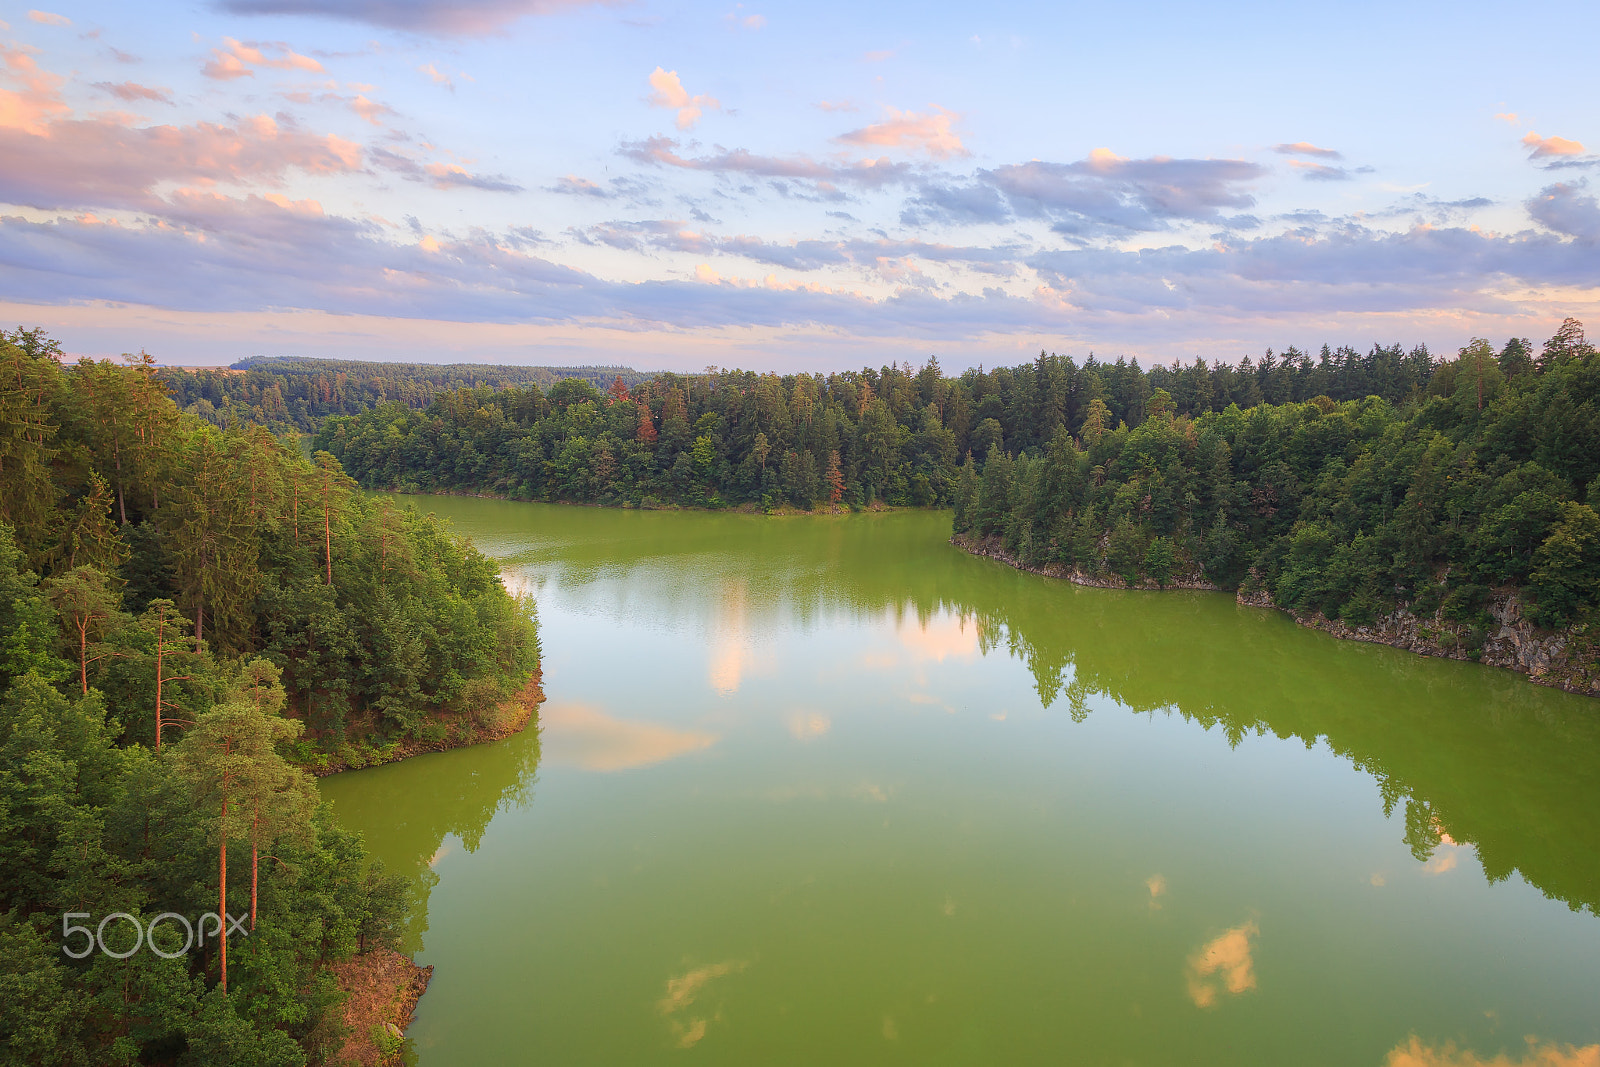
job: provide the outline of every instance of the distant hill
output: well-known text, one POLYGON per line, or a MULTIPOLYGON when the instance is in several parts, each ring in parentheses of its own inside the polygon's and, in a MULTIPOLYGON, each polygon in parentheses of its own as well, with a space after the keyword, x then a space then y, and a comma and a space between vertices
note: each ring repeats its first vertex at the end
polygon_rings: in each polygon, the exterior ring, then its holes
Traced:
POLYGON ((564 379, 577 378, 604 390, 619 377, 630 388, 649 378, 647 374, 622 366, 578 366, 570 367, 457 364, 394 363, 276 356, 246 358, 226 368, 164 368, 159 373, 179 407, 217 425, 225 425, 231 416, 278 430, 314 431, 320 419, 330 415, 357 415, 383 403, 398 402, 418 410, 427 408, 438 394, 464 388, 498 389, 535 384, 545 389, 564 379))

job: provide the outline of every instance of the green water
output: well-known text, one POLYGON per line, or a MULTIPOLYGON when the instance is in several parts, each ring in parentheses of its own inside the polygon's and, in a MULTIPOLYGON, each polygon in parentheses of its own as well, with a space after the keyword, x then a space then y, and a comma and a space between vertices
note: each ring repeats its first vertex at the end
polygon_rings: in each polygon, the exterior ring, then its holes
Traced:
POLYGON ((1470 1062, 1464 1056, 1600 1056, 1600 894, 1600 703, 1534 686, 1518 675, 1330 638, 1219 594, 1100 591, 1026 575, 950 547, 945 513, 793 518, 619 511, 433 497, 424 502, 503 563, 508 583, 538 596, 548 697, 537 733, 325 780, 339 816, 420 887, 411 947, 436 971, 409 1035, 419 1064, 1357 1064, 1470 1062))

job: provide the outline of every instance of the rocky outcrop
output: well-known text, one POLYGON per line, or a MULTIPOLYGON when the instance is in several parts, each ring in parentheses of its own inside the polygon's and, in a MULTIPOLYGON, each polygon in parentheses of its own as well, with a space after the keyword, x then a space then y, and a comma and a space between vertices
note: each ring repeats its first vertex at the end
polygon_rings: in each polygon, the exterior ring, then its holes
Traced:
MULTIPOLYGON (((1600 652, 1586 624, 1555 631, 1540 630, 1523 616, 1519 597, 1514 590, 1497 591, 1490 604, 1491 626, 1486 630, 1444 618, 1441 614, 1420 618, 1405 606, 1368 624, 1353 626, 1343 620, 1278 608, 1268 591, 1251 581, 1235 595, 1238 604, 1283 610, 1301 624, 1340 638, 1383 644, 1428 656, 1471 661, 1524 673, 1535 683, 1600 698, 1600 652)), ((1115 575, 1091 574, 1056 563, 1036 566, 1023 563, 1005 551, 999 538, 978 539, 956 534, 951 542, 968 551, 1032 573, 1093 587, 1114 588, 1221 590, 1197 572, 1178 575, 1163 585, 1147 580, 1130 587, 1115 575)))
MULTIPOLYGON (((1341 638, 1384 644, 1423 655, 1477 662, 1526 674, 1535 683, 1589 696, 1600 696, 1600 665, 1597 661, 1597 650, 1585 624, 1556 631, 1539 630, 1522 615, 1521 601, 1513 590, 1498 591, 1490 603, 1491 626, 1484 630, 1435 615, 1421 618, 1403 607, 1366 625, 1356 626, 1320 615, 1288 611, 1298 622, 1341 638)), ((1265 590, 1251 594, 1239 593, 1238 602, 1275 608, 1265 590)))

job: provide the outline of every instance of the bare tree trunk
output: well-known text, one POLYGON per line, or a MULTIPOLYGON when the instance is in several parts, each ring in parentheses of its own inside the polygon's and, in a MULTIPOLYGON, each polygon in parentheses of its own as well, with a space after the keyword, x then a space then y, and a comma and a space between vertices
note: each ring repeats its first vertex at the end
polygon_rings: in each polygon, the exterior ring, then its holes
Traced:
POLYGON ((255 931, 258 896, 258 851, 259 809, 260 801, 258 796, 254 802, 254 807, 252 821, 252 873, 250 930, 255 931))
POLYGON ((219 915, 222 927, 220 954, 221 966, 221 987, 224 995, 227 991, 227 921, 226 902, 227 851, 226 844, 227 834, 226 823, 227 809, 226 780, 224 780, 224 792, 222 802, 222 820, 220 826, 220 860, 219 915))

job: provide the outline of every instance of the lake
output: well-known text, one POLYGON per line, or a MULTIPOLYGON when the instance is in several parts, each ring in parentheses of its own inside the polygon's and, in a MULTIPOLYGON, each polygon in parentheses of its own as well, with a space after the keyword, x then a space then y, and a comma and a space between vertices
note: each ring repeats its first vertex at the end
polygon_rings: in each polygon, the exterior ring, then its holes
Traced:
POLYGON ((951 547, 947 512, 786 517, 630 511, 429 496, 416 499, 501 562, 508 586, 537 597, 548 699, 534 728, 506 741, 324 779, 338 817, 419 887, 407 948, 436 970, 409 1034, 419 1064, 1379 1064, 1600 1063, 1600 761, 1600 702, 1536 686, 1508 672, 1335 639, 1221 594, 1092 590, 1019 572, 951 547))

